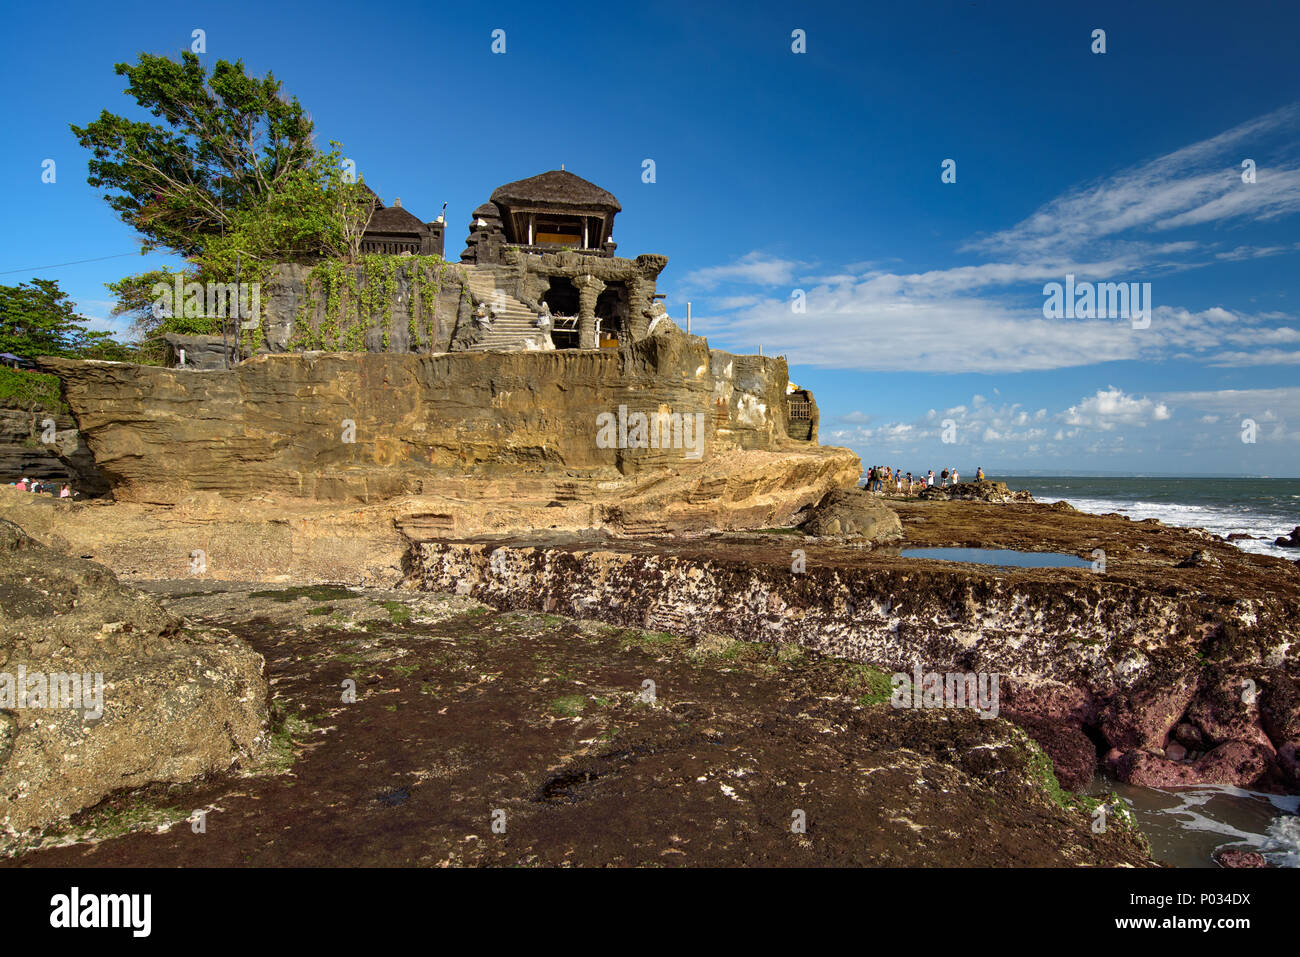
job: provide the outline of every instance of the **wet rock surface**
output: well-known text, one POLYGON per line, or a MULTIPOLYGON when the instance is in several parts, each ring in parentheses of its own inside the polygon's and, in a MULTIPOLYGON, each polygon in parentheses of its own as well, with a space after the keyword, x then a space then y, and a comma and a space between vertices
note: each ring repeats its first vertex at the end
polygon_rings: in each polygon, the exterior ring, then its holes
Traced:
POLYGON ((107 568, 39 545, 14 524, 0 519, 0 853, 23 833, 50 825, 97 802, 115 790, 160 781, 180 782, 224 769, 259 752, 268 715, 268 690, 261 657, 242 641, 221 629, 194 628, 119 581, 107 568))
POLYGON ((27 866, 708 865, 1050 866, 1148 864, 1144 841, 1115 815, 1106 833, 1092 834, 1089 801, 1061 793, 1041 752, 1013 724, 964 711, 892 709, 886 675, 796 648, 676 635, 541 614, 496 612, 470 599, 405 591, 361 591, 325 586, 288 588, 163 581, 149 586, 169 612, 206 627, 230 628, 265 656, 274 691, 279 765, 244 775, 117 794, 9 863, 27 866), (203 833, 186 821, 205 809, 203 833), (355 703, 342 701, 348 681, 355 682, 355 703))

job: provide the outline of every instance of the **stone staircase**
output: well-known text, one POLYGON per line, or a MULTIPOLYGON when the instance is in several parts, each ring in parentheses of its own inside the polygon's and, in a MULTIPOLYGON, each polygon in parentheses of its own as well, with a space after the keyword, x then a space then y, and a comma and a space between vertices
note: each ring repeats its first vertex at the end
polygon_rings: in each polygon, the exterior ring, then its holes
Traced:
POLYGON ((525 349, 525 338, 537 338, 540 342, 541 334, 536 325, 537 313, 520 300, 498 289, 495 269, 491 267, 466 264, 465 268, 469 287, 475 310, 480 302, 486 304, 495 318, 484 338, 470 347, 470 351, 521 351, 525 349))

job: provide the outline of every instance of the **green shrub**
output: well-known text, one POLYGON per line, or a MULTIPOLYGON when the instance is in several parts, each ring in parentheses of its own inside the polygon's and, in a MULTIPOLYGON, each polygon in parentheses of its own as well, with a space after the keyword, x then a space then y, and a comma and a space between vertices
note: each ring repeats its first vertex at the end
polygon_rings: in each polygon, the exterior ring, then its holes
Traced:
POLYGON ((16 369, 6 366, 0 366, 0 401, 5 401, 29 411, 41 410, 62 413, 70 411, 62 399, 59 379, 55 375, 16 369))

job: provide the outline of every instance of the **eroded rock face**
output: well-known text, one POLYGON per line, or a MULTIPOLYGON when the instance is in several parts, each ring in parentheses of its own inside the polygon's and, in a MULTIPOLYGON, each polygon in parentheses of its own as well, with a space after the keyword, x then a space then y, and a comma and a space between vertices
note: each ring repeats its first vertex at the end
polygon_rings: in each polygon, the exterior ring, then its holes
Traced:
POLYGON ((834 490, 816 506, 802 528, 808 535, 881 543, 899 541, 903 536, 902 527, 897 514, 878 499, 860 488, 834 490))
POLYGON ((53 413, 43 410, 29 411, 0 399, 0 483, 10 483, 22 477, 60 483, 71 482, 75 489, 85 495, 103 495, 109 491, 108 482, 95 466, 93 458, 72 417, 64 413, 53 413), (54 423, 53 443, 43 442, 48 419, 54 423))
POLYGON ((160 781, 179 782, 224 769, 259 750, 268 712, 268 690, 262 657, 241 640, 218 628, 194 631, 146 597, 121 585, 109 569, 41 546, 12 523, 0 519, 0 852, 15 835, 56 822, 118 790, 160 781))
POLYGON ((589 491, 604 481, 642 474, 718 476, 733 451, 808 449, 786 435, 785 360, 712 351, 703 339, 679 335, 656 335, 623 350, 453 354, 291 354, 259 356, 232 370, 192 371, 112 363, 46 359, 43 366, 63 378, 67 398, 96 458, 120 500, 174 502, 191 492, 211 491, 233 497, 275 494, 316 501, 374 503, 403 495, 436 494, 441 486, 466 478, 562 477, 589 491), (665 415, 639 425, 637 416, 665 415))

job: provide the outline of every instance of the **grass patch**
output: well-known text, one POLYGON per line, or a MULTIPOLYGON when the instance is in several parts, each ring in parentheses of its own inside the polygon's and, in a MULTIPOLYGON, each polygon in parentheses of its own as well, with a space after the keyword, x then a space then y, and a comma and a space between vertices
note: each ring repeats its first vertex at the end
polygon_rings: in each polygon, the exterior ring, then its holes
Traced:
POLYGON ((891 681, 891 675, 871 665, 839 659, 831 659, 829 663, 833 670, 832 683, 843 693, 856 699, 858 704, 865 707, 885 703, 891 699, 894 690, 891 681))
POLYGON ((404 603, 393 600, 387 600, 380 602, 374 602, 386 609, 392 622, 399 625, 409 622, 411 615, 411 611, 404 603))
POLYGON ((650 649, 657 648, 664 649, 684 642, 680 637, 669 633, 630 628, 616 629, 620 645, 626 649, 635 648, 650 649))
POLYGON ((586 699, 580 695, 567 695, 552 700, 548 706, 551 713, 560 717, 575 717, 580 715, 586 706, 586 699))
POLYGON ((325 605, 308 610, 309 615, 319 616, 331 614, 334 611, 333 606, 325 605))
POLYGON ((273 724, 268 751, 252 769, 253 773, 283 773, 289 770, 296 759, 296 746, 315 729, 311 721, 293 712, 286 712, 273 724))

